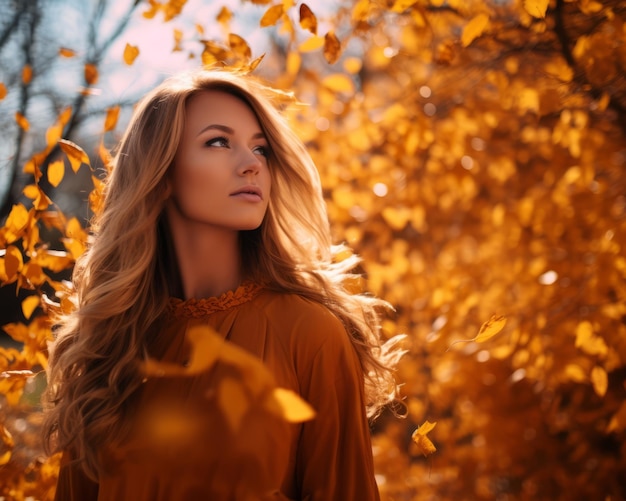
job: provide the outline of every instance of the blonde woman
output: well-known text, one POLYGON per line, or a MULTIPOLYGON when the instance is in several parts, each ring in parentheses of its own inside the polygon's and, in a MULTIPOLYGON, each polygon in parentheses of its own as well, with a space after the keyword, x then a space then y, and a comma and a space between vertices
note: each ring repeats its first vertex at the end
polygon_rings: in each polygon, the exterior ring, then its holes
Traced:
POLYGON ((366 501, 380 498, 374 477, 368 418, 396 396, 391 370, 399 354, 380 342, 377 312, 383 301, 348 293, 341 284, 355 261, 336 263, 317 171, 304 146, 278 111, 276 93, 252 77, 225 71, 196 70, 169 78, 140 102, 118 148, 106 186, 104 208, 92 224, 93 244, 75 266, 73 281, 77 297, 77 311, 60 319, 50 363, 45 437, 49 452, 64 451, 57 492, 58 500, 282 499, 332 501, 366 501), (230 395, 216 395, 216 387, 228 380, 240 398, 247 390, 232 382, 242 375, 223 363, 190 375, 145 375, 146 359, 184 368, 192 357, 213 355, 191 353, 189 332, 199 326, 209 327, 231 346, 261 360, 278 386, 296 392, 316 411, 313 420, 287 424, 260 408, 235 406, 235 414, 220 417, 220 406, 230 395), (233 415, 242 425, 232 434, 233 415))

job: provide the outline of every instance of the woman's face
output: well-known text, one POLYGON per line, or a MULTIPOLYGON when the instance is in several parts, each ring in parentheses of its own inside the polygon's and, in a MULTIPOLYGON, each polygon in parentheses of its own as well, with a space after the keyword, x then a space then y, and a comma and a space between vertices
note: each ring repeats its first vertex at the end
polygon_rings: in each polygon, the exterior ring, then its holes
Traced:
POLYGON ((202 91, 189 99, 186 106, 186 120, 181 140, 175 157, 171 181, 171 196, 174 208, 181 217, 189 221, 231 230, 250 230, 259 227, 265 215, 270 198, 271 180, 268 165, 268 143, 255 115, 245 102, 228 93, 220 91, 202 91))

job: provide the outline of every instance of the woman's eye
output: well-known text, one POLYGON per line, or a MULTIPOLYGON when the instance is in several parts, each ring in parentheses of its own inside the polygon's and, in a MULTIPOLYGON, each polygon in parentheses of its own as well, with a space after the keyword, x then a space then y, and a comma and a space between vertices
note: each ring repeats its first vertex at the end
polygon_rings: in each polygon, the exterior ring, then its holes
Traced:
POLYGON ((262 156, 267 157, 269 156, 269 148, 266 146, 258 146, 254 148, 255 155, 256 154, 258 154, 262 156))
POLYGON ((226 138, 222 137, 216 137, 206 141, 205 145, 207 146, 228 147, 228 141, 226 138))

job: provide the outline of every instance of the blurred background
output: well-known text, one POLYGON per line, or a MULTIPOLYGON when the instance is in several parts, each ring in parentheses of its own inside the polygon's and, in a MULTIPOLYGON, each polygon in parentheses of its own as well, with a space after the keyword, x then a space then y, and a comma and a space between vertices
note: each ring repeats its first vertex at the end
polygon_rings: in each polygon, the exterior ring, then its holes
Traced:
POLYGON ((350 286, 386 298, 397 310, 382 322, 385 336, 407 333, 406 354, 397 374, 406 407, 405 419, 386 411, 372 427, 377 476, 383 500, 481 500, 626 499, 626 158, 626 2, 611 0, 455 0, 261 1, 0 0, 0 326, 0 371, 11 371, 0 378, 0 494, 5 499, 51 499, 57 464, 41 455, 36 433, 40 417, 37 397, 45 382, 46 343, 51 337, 46 301, 60 301, 59 292, 88 237, 84 229, 97 202, 108 149, 114 147, 138 98, 168 74, 205 63, 249 68, 272 85, 295 94, 300 103, 285 112, 306 142, 320 171, 335 240, 349 244, 363 259, 363 279, 350 286), (426 420, 437 423, 428 436, 437 450, 426 457, 410 436, 426 420), (489 340, 474 340, 481 326, 494 315, 506 317, 504 328, 489 340))

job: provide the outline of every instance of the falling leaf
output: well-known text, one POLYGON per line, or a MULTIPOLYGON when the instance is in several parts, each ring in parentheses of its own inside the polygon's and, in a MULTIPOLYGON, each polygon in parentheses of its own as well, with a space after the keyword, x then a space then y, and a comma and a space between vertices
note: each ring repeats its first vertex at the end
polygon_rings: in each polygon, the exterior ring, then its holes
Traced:
POLYGON ((606 370, 599 366, 596 366, 592 369, 590 378, 593 386, 594 390, 598 396, 602 397, 606 394, 608 387, 608 376, 606 370))
POLYGON ((2 100, 6 97, 7 93, 7 89, 4 83, 0 82, 0 100, 2 100))
POLYGON ((486 341, 490 339, 501 331, 504 327, 506 323, 506 318, 503 316, 499 316, 493 315, 490 319, 484 323, 482 325, 477 336, 472 341, 479 343, 486 341))
POLYGON ((341 54, 341 45, 339 40, 334 33, 330 32, 325 35, 324 40, 324 56, 328 63, 333 64, 338 60, 341 54))
POLYGON ((284 9, 282 4, 278 4, 272 6, 265 12, 260 21, 260 26, 265 27, 274 26, 278 20, 283 16, 284 9))
POLYGON ((532 16, 536 18, 545 18, 546 11, 549 5, 549 0, 524 0, 524 9, 532 16))
POLYGON ((419 452, 423 454, 425 457, 432 454, 436 451, 436 448, 430 439, 426 435, 436 426, 436 422, 432 423, 425 421, 419 428, 414 431, 412 435, 412 439, 416 445, 419 452))
POLYGON ((79 170, 82 164, 90 165, 90 161, 88 156, 81 147, 74 143, 70 141, 62 138, 59 142, 60 147, 67 156, 70 162, 72 169, 75 173, 79 170))
POLYGON ((120 111, 120 107, 118 104, 107 109, 105 120, 104 129, 105 132, 112 131, 115 127, 118 121, 120 111))
POLYGON ((476 16, 470 20, 463 30, 461 37, 462 46, 466 47, 470 45, 474 39, 482 35, 484 31, 487 27, 489 23, 489 15, 482 13, 476 16))
POLYGON ((310 31, 313 35, 317 35, 317 18, 308 6, 304 3, 302 3, 299 10, 300 18, 300 26, 304 29, 310 31))
POLYGON ((455 341, 449 346, 447 351, 453 346, 458 343, 471 342, 481 343, 490 339, 501 331, 504 327, 506 323, 506 317, 502 316, 492 315, 490 319, 482 324, 477 335, 474 338, 465 340, 459 340, 455 341))
POLYGON ((289 422, 298 423, 310 420, 315 417, 315 412, 313 408, 297 394, 290 390, 282 388, 275 388, 266 402, 265 405, 267 409, 282 417, 289 422))
POLYGON ((17 277, 17 273, 22 270, 23 264, 23 258, 22 253, 16 246, 11 245, 6 248, 4 261, 5 271, 7 277, 10 282, 14 281, 17 277))
POLYGON ((233 378, 226 378, 221 381, 217 390, 217 402, 220 409, 225 417, 230 429, 233 433, 237 433, 239 429, 244 416, 248 411, 250 407, 250 401, 241 382, 233 378))
POLYGON ((45 210, 52 203, 48 196, 43 191, 38 184, 32 184, 26 186, 22 191, 24 195, 33 200, 33 207, 38 211, 45 210))
POLYGON ((249 60, 251 56, 251 50, 247 43, 243 38, 236 34, 230 33, 228 37, 229 46, 235 55, 239 58, 245 61, 249 60))
POLYGON ((40 304, 40 298, 37 294, 32 296, 29 296, 23 300, 21 306, 23 314, 26 319, 30 319, 34 311, 40 304))
POLYGON ((323 79, 322 85, 334 92, 341 93, 354 93, 355 89, 353 80, 345 74, 336 73, 328 76, 323 79))
POLYGON ((325 42, 324 38, 320 36, 312 36, 300 44, 298 48, 300 52, 311 52, 319 49, 323 47, 325 42))
POLYGON ((23 67, 22 72, 22 82, 27 85, 32 81, 33 73, 32 67, 28 64, 23 67))
POLYGON ((75 56, 76 52, 72 49, 67 48, 62 46, 59 50, 59 55, 66 58, 71 58, 75 56))
POLYGON ((15 119, 17 123, 20 127, 22 129, 26 132, 30 129, 30 124, 29 122, 23 114, 19 112, 15 112, 15 119))
POLYGON ((64 176, 65 167, 63 161, 59 160, 52 162, 48 165, 47 172, 48 181, 53 187, 57 187, 60 183, 64 176))
POLYGON ((231 20, 233 16, 231 11, 226 6, 222 6, 220 10, 220 11, 216 17, 216 19, 224 28, 228 28, 228 24, 231 20))
POLYGON ((588 321, 583 321, 578 324, 576 331, 576 335, 575 346, 579 348, 590 355, 596 355, 605 356, 608 352, 608 348, 603 338, 595 334, 592 324, 588 321))
POLYGON ((86 83, 90 86, 95 84, 98 80, 99 75, 98 74, 98 70, 95 65, 91 63, 87 63, 84 67, 84 78, 86 83))
POLYGON ((127 42, 123 53, 123 57, 124 61, 128 66, 132 65, 139 54, 139 49, 137 46, 133 46, 128 43, 127 42))
POLYGON ((183 34, 182 30, 176 29, 173 30, 174 42, 174 48, 173 46, 172 52, 177 52, 182 51, 182 47, 181 43, 183 35, 183 34))

